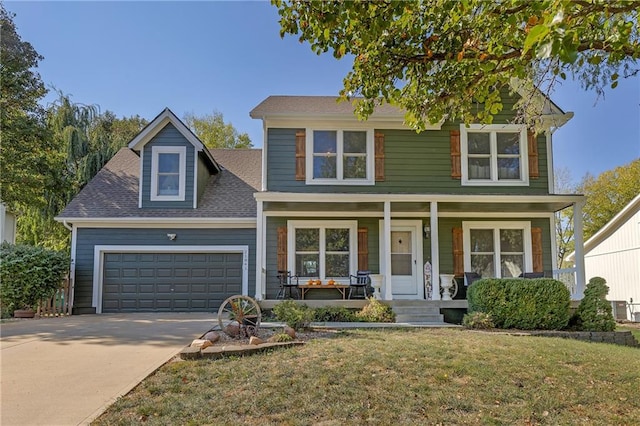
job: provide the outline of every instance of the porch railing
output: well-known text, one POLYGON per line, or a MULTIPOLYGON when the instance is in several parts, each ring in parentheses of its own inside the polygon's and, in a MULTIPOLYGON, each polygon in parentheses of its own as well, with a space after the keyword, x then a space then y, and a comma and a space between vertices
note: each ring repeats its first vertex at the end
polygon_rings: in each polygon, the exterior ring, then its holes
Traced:
POLYGON ((67 276, 63 281, 61 286, 51 298, 47 300, 43 300, 36 311, 39 316, 62 316, 71 315, 72 310, 71 289, 70 281, 67 276))
POLYGON ((571 299, 575 299, 577 295, 577 288, 576 271, 576 267, 572 268, 568 268, 553 270, 553 278, 564 283, 567 287, 571 295, 571 299))

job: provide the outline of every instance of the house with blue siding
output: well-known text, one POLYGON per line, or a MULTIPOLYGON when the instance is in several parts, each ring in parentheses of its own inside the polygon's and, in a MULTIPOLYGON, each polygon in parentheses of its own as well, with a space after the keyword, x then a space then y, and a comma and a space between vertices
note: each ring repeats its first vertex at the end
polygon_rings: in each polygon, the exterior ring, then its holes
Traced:
MULTIPOLYGON (((350 103, 338 103, 335 97, 307 96, 269 96, 249 113, 263 122, 264 137, 262 150, 210 150, 167 108, 109 162, 57 218, 71 229, 75 312, 187 311, 213 311, 231 294, 249 295, 270 306, 281 294, 281 271, 287 271, 301 286, 311 281, 348 285, 357 271, 369 271, 380 298, 389 301, 417 301, 441 308, 465 308, 465 273, 486 277, 516 277, 528 273, 555 275, 554 212, 574 206, 577 251, 582 247, 580 213, 583 196, 554 194, 553 181, 552 132, 572 117, 547 99, 543 99, 545 131, 537 134, 514 122, 511 112, 496 116, 492 125, 470 125, 443 121, 418 133, 404 125, 404 112, 390 105, 381 105, 367 121, 357 120, 350 103)), ((336 304, 345 303, 345 293, 322 285, 322 289, 305 289, 305 299, 324 299, 336 304)), ((584 262, 576 261, 572 297, 579 299, 584 285, 584 262)))

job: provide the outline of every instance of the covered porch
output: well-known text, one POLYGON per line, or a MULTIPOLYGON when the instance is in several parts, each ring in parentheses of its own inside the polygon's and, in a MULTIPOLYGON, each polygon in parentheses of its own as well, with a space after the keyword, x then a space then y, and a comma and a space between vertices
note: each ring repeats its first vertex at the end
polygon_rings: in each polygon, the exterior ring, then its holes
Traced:
MULTIPOLYGON (((258 208, 256 258, 256 300, 275 303, 273 276, 282 267, 305 280, 310 276, 296 271, 295 243, 290 235, 288 241, 288 254, 280 261, 281 254, 274 240, 281 238, 275 231, 276 226, 286 226, 295 234, 296 227, 317 223, 331 227, 333 223, 368 230, 368 239, 361 239, 361 232, 351 234, 351 240, 355 240, 350 255, 349 271, 354 274, 362 263, 362 254, 357 244, 369 246, 367 269, 373 274, 381 276, 380 298, 385 301, 402 300, 422 300, 457 305, 466 304, 466 300, 449 300, 441 288, 441 279, 454 276, 459 285, 465 285, 463 273, 483 268, 483 277, 519 272, 539 272, 565 282, 573 300, 581 300, 585 284, 581 211, 585 199, 579 195, 539 195, 535 196, 507 195, 401 194, 313 194, 262 192, 255 194, 258 208), (568 207, 574 207, 574 222, 576 253, 576 267, 572 270, 556 270, 556 253, 554 213, 568 207), (505 250, 489 253, 470 246, 476 229, 495 236, 497 246, 504 234, 521 235, 523 249, 515 249, 515 254, 505 250), (505 265, 514 258, 522 258, 506 273, 505 265), (479 267, 484 258, 486 266, 479 267)), ((331 305, 357 305, 358 301, 331 298, 331 305)), ((314 277, 323 279, 334 278, 327 270, 318 270, 314 277)), ((336 281, 346 284, 344 278, 335 277, 336 281)), ((307 304, 328 302, 306 300, 307 304)))

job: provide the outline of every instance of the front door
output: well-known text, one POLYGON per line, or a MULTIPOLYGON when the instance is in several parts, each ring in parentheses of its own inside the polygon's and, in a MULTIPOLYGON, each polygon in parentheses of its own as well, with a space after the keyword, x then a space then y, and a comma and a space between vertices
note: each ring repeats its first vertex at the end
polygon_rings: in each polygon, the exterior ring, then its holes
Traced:
POLYGON ((394 299, 420 299, 424 296, 419 292, 423 287, 418 285, 418 263, 417 259, 418 247, 418 233, 415 226, 391 226, 391 265, 392 287, 392 295, 394 299))

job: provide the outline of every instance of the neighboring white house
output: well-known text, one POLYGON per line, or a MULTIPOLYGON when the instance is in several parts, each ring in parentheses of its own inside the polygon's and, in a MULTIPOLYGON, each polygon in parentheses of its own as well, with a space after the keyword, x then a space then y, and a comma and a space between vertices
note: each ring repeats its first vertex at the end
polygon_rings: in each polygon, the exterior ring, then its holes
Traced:
POLYGON ((14 214, 6 209, 6 206, 2 203, 0 203, 0 243, 6 241, 11 243, 15 243, 16 231, 16 218, 14 214))
MULTIPOLYGON (((593 277, 599 276, 605 279, 610 290, 607 299, 613 301, 625 301, 629 303, 632 298, 636 314, 632 319, 630 310, 627 308, 627 319, 640 321, 640 194, 627 205, 609 222, 584 243, 585 276, 587 280, 593 277)), ((568 256, 568 261, 574 261, 575 252, 568 256)))

